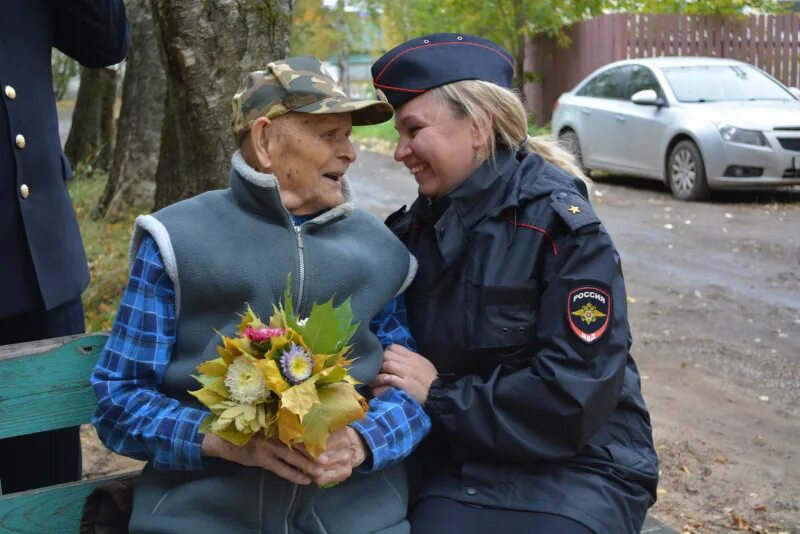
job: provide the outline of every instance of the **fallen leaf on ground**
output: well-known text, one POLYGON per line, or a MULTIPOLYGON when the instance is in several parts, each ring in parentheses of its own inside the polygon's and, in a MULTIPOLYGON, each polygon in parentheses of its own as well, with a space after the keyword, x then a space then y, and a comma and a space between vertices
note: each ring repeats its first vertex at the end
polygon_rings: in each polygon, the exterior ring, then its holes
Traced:
POLYGON ((739 515, 733 514, 731 518, 731 522, 730 526, 734 527, 741 530, 746 530, 749 528, 749 524, 745 518, 739 515))

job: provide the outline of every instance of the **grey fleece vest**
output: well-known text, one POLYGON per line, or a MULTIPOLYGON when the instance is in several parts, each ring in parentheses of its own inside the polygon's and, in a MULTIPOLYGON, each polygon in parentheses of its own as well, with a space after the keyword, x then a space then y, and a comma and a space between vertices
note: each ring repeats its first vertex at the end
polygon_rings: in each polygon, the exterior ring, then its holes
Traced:
MULTIPOLYGON (((247 302, 265 321, 284 294, 287 275, 291 273, 293 298, 298 317, 307 317, 314 302, 321 303, 333 297, 336 305, 350 295, 354 318, 361 324, 351 341, 355 361, 350 373, 365 384, 375 377, 382 361, 381 343, 369 328, 369 321, 412 280, 416 264, 405 248, 379 220, 352 206, 348 184, 343 183, 346 202, 297 228, 282 202, 275 178, 252 170, 238 152, 234 155, 229 189, 205 193, 168 207, 152 215, 137 218, 131 249, 136 251, 144 231, 155 238, 176 292, 176 342, 160 391, 184 403, 199 406, 185 391, 199 387, 191 375, 200 362, 216 357, 217 331, 231 336, 247 302)), ((157 472, 148 464, 136 489, 130 532, 202 532, 327 533, 406 532, 407 489, 400 465, 371 475, 355 475, 335 488, 298 487, 264 470, 213 459, 204 459, 202 473, 157 472)))

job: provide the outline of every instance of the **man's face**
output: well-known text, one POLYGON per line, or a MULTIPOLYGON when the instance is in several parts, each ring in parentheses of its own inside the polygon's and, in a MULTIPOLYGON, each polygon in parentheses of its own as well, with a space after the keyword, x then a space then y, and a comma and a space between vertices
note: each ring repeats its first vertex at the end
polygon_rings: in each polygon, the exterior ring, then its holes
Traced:
POLYGON ((344 202, 341 179, 357 156, 349 139, 352 128, 351 113, 322 114, 288 113, 273 120, 269 141, 270 171, 277 177, 281 190, 281 197, 286 208, 294 215, 311 215, 330 209, 344 202))

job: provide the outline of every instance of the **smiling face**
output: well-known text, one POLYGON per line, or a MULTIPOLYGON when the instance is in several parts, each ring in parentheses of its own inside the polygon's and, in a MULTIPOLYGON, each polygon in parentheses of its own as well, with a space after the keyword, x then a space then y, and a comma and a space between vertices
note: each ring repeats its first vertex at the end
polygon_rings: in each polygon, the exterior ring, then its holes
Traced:
POLYGON ((352 128, 351 113, 312 114, 298 113, 289 113, 273 119, 269 125, 267 148, 268 164, 264 166, 264 171, 272 173, 278 180, 284 205, 293 215, 311 215, 330 209, 345 202, 340 179, 357 157, 349 138, 352 128))
POLYGON ((420 194, 433 198, 441 198, 463 182, 483 160, 476 161, 475 154, 481 150, 486 157, 485 141, 481 141, 476 121, 467 116, 461 117, 455 115, 450 108, 438 102, 431 92, 426 92, 405 103, 396 113, 396 128, 399 133, 399 140, 394 155, 394 159, 404 164, 414 176, 419 186, 420 194))

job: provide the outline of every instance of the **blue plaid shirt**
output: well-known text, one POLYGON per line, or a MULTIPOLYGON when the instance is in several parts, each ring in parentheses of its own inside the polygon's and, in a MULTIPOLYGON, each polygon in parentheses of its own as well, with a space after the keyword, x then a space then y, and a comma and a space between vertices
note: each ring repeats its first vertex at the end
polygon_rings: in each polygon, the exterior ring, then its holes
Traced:
MULTIPOLYGON (((146 236, 139 248, 110 336, 91 378, 99 403, 92 420, 104 445, 120 454, 142 460, 152 460, 155 468, 162 470, 202 470, 201 452, 202 434, 197 431, 208 411, 187 406, 159 392, 175 341, 176 320, 174 287, 164 268, 162 257, 153 238, 146 236)), ((362 472, 377 471, 408 456, 430 429, 430 420, 419 404, 401 390, 391 388, 380 396, 370 400, 366 417, 350 425, 361 434, 372 456, 357 469, 362 472)), ((385 347, 394 342, 414 350, 414 341, 407 327, 405 302, 401 295, 389 303, 382 313, 371 322, 370 327, 385 347)))

